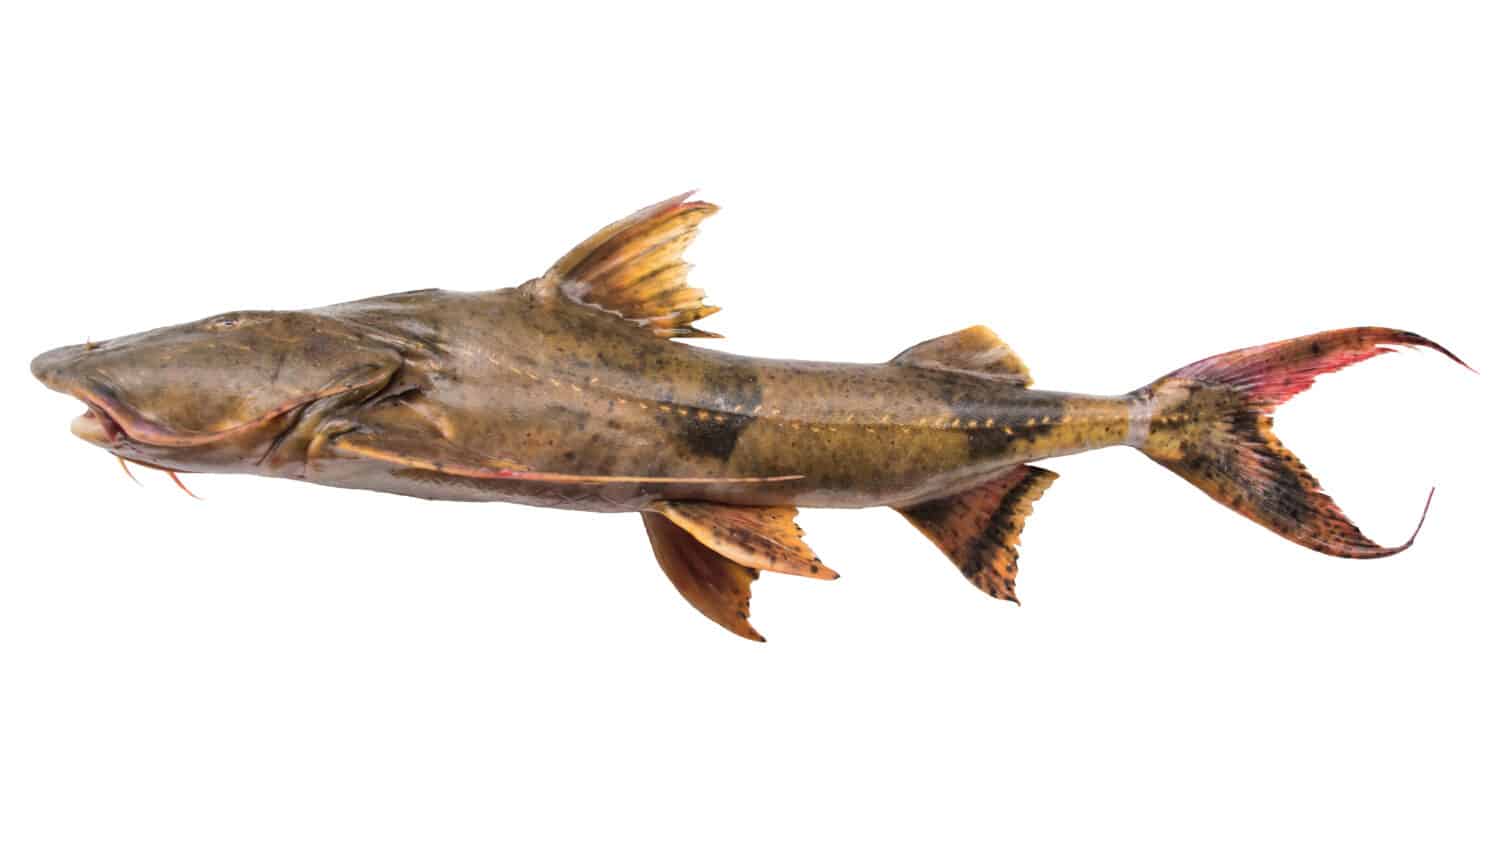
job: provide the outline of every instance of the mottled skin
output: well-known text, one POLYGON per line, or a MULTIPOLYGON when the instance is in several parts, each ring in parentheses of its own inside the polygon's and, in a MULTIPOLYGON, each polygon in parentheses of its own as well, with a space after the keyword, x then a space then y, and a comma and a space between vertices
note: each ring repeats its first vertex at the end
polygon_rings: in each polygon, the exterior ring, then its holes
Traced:
MULTIPOLYGON (((1126 400, 1037 391, 977 375, 891 364, 837 364, 742 357, 661 339, 608 313, 568 301, 540 301, 524 287, 478 294, 427 290, 370 299, 303 313, 228 314, 204 322, 239 318, 240 325, 216 332, 215 343, 232 345, 241 332, 257 343, 268 325, 294 320, 309 344, 360 336, 349 357, 310 361, 301 383, 333 379, 341 369, 377 372, 378 388, 353 389, 299 414, 292 412, 228 455, 220 445, 208 460, 196 449, 151 449, 125 438, 105 445, 125 457, 177 470, 263 473, 436 499, 493 500, 598 511, 634 511, 659 498, 690 498, 732 503, 854 507, 903 504, 952 493, 1016 463, 1124 442, 1127 416, 1126 400), (563 474, 602 477, 696 478, 694 482, 563 482, 458 476, 450 468, 498 462, 563 474), (350 456, 328 446, 353 431, 437 465, 430 469, 350 456), (794 481, 716 483, 715 479, 790 476, 794 481)), ((40 356, 32 367, 43 380, 95 404, 122 367, 111 367, 111 347, 135 348, 134 337, 92 347, 74 346, 40 356)), ((182 406, 162 406, 171 396, 152 395, 154 417, 204 423, 196 389, 182 391, 182 406)), ((236 361, 207 359, 195 365, 213 373, 236 361)), ((181 343, 182 353, 206 354, 198 343, 181 343)))
MULTIPOLYGON (((723 478, 801 475, 797 481, 700 485, 691 497, 737 504, 794 504, 829 507, 892 505, 950 493, 1018 462, 1124 441, 1125 401, 1028 390, 975 375, 887 364, 855 365, 747 358, 658 339, 611 315, 569 302, 539 302, 519 289, 474 295, 429 291, 333 308, 341 317, 430 339, 422 354, 408 354, 405 381, 420 386, 412 400, 363 408, 354 417, 366 427, 445 430, 460 450, 524 463, 538 470, 576 475, 723 478)), ((526 481, 464 481, 431 472, 390 471, 386 466, 321 467, 314 459, 307 475, 314 480, 335 474, 355 485, 436 498, 503 500, 604 511, 639 509, 658 496, 681 497, 681 490, 646 484, 553 485, 526 481)))
POLYGON ((1123 396, 1092 396, 1031 389, 1026 367, 996 335, 978 326, 919 344, 883 364, 844 364, 740 357, 671 340, 710 336, 694 323, 714 311, 686 281, 682 251, 714 207, 682 196, 659 203, 606 227, 564 256, 546 274, 517 288, 475 293, 421 290, 304 311, 233 313, 113 340, 56 349, 33 360, 32 370, 46 385, 84 400, 90 410, 73 424, 75 433, 126 460, 175 471, 253 473, 433 499, 510 502, 604 512, 640 511, 667 576, 701 612, 740 635, 759 638, 748 622, 749 586, 758 569, 821 578, 837 576, 802 542, 794 507, 894 507, 939 546, 970 582, 993 596, 1014 599, 1018 539, 1030 508, 1057 475, 1026 463, 1106 446, 1131 445, 1240 513, 1285 537, 1325 553, 1369 558, 1402 551, 1370 542, 1322 492, 1316 480, 1271 432, 1273 410, 1326 373, 1404 345, 1446 350, 1418 335, 1386 328, 1348 328, 1235 351, 1198 361, 1123 396))

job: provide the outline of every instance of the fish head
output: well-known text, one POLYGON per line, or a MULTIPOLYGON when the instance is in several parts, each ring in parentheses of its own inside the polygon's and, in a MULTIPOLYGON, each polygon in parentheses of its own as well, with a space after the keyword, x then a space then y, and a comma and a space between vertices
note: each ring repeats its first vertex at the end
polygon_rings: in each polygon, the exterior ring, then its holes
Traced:
POLYGON ((48 387, 83 401, 87 410, 71 424, 74 435, 126 459, 171 470, 261 473, 269 455, 287 440, 307 442, 289 434, 312 425, 334 408, 367 399, 391 382, 401 367, 402 355, 387 342, 358 325, 332 315, 306 311, 240 311, 109 340, 62 347, 35 357, 31 372, 48 387))

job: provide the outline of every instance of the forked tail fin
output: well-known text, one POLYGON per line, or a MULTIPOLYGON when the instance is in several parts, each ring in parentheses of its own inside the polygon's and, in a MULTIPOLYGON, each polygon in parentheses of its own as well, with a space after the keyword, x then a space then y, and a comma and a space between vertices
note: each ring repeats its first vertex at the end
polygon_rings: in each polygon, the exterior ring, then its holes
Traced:
POLYGON ((1272 414, 1276 407, 1308 388, 1317 377, 1403 346, 1432 348, 1464 366, 1464 362, 1438 344, 1413 333, 1377 327, 1364 327, 1330 331, 1217 355, 1186 366, 1133 393, 1130 443, 1225 505, 1282 536, 1307 547, 1336 556, 1367 558, 1391 555, 1409 547, 1417 532, 1403 544, 1386 548, 1369 540, 1322 490, 1301 462, 1272 434, 1272 414))

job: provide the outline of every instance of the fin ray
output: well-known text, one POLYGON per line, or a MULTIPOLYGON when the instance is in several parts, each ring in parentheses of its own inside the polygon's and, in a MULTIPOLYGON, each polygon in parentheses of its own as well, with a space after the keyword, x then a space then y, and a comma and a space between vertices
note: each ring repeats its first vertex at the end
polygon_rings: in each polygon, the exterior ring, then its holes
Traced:
POLYGON ((544 299, 558 296, 614 314, 644 327, 662 338, 719 336, 693 326, 696 321, 720 310, 703 302, 703 291, 685 285, 689 266, 681 257, 696 235, 699 222, 716 212, 718 207, 706 202, 688 200, 689 192, 648 207, 607 226, 578 245, 531 285, 533 292, 544 299))
POLYGON ((1033 383, 1028 369, 1015 352, 987 327, 976 325, 966 329, 922 342, 905 350, 892 359, 892 364, 970 373, 1027 387, 1033 383))
POLYGON ((746 567, 821 579, 834 579, 839 576, 818 558, 802 539, 803 531, 795 522, 796 508, 789 506, 735 506, 693 501, 663 501, 652 507, 655 511, 673 522, 709 548, 746 567))
POLYGON ((1229 352, 1192 363, 1133 393, 1142 423, 1131 444, 1224 505, 1293 542, 1329 555, 1357 558, 1386 557, 1410 547, 1417 533, 1399 545, 1383 546, 1369 539, 1325 492, 1304 464, 1272 433, 1274 409, 1309 388, 1319 375, 1332 372, 1404 346, 1433 348, 1463 366, 1464 362, 1440 345, 1416 334, 1387 328, 1365 327, 1330 331, 1229 352))
POLYGON ((524 464, 502 458, 478 456, 440 442, 427 441, 402 441, 383 434, 355 433, 340 436, 321 447, 328 452, 346 457, 370 459, 401 467, 481 480, 512 480, 590 485, 629 484, 672 486, 700 486, 720 484, 774 484, 801 479, 802 475, 747 477, 599 475, 584 475, 535 470, 524 464))
POLYGON ((1020 534, 1035 502, 1059 475, 1049 470, 1020 464, 993 480, 962 493, 901 508, 897 510, 941 549, 971 583, 991 596, 1018 602, 1015 589, 1020 534))
POLYGON ((706 546, 666 517, 654 512, 643 512, 642 516, 654 552, 663 571, 681 595, 702 614, 737 635, 755 641, 766 640, 749 622, 751 587, 759 571, 739 564, 706 546))

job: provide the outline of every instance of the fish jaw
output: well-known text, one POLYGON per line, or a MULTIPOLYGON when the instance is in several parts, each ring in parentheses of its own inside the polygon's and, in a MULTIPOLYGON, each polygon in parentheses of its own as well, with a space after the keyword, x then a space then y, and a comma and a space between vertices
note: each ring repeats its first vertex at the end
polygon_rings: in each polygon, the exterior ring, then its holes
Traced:
POLYGON ((89 343, 62 347, 40 354, 30 362, 32 375, 50 389, 74 397, 84 404, 85 411, 71 421, 70 431, 83 440, 100 447, 110 448, 132 438, 138 441, 154 441, 171 446, 170 434, 156 429, 115 398, 115 391, 99 379, 97 372, 93 377, 85 374, 91 354, 101 347, 101 343, 89 343), (133 434, 127 433, 127 419, 133 434))
POLYGON ((84 413, 74 418, 70 424, 70 431, 79 438, 96 446, 108 448, 124 436, 123 430, 111 417, 92 406, 87 406, 84 413))
POLYGON ((91 444, 108 448, 130 441, 142 444, 166 447, 185 447, 208 438, 202 435, 190 436, 155 422, 120 398, 117 390, 97 373, 93 375, 86 374, 88 355, 98 348, 99 344, 90 343, 56 349, 38 356, 31 363, 32 374, 49 388, 76 398, 85 405, 85 412, 71 421, 70 432, 91 444))
POLYGON ((322 415, 346 402, 362 400, 387 385, 403 363, 397 350, 363 335, 356 327, 302 312, 255 314, 262 329, 226 336, 223 328, 205 329, 202 322, 170 327, 113 340, 60 347, 32 359, 31 373, 49 389, 77 398, 86 409, 69 424, 73 435, 128 460, 182 471, 267 473, 267 458, 289 440, 294 428, 318 423, 322 415))

